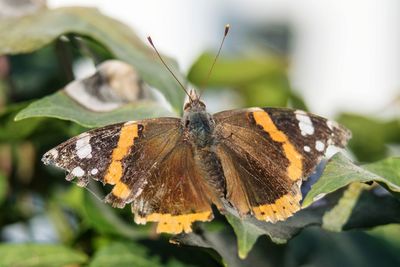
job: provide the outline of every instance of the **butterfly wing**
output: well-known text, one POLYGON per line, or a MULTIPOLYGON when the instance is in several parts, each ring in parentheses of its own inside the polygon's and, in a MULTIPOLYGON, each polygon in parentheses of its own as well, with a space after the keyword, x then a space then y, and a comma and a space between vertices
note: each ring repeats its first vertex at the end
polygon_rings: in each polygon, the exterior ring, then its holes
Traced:
POLYGON ((306 112, 287 109, 265 108, 266 109, 254 108, 241 110, 226 111, 218 113, 213 116, 216 125, 215 130, 217 138, 216 152, 221 162, 227 186, 227 200, 242 214, 252 213, 257 219, 274 222, 285 219, 300 209, 301 192, 300 187, 302 179, 307 178, 315 168, 329 145, 344 146, 350 137, 349 131, 336 123, 306 112))
POLYGON ((192 222, 210 220, 212 216, 209 199, 207 193, 203 192, 207 186, 201 178, 200 172, 194 162, 192 146, 183 139, 180 128, 181 120, 176 118, 159 118, 112 125, 86 132, 63 143, 46 153, 43 158, 43 163, 54 165, 68 171, 67 180, 71 180, 77 177, 78 185, 86 186, 90 178, 100 181, 104 184, 114 185, 112 191, 106 196, 105 200, 114 206, 121 207, 128 203, 132 203, 132 210, 135 214, 135 222, 142 223, 149 221, 159 222, 158 231, 171 233, 190 232, 192 222))

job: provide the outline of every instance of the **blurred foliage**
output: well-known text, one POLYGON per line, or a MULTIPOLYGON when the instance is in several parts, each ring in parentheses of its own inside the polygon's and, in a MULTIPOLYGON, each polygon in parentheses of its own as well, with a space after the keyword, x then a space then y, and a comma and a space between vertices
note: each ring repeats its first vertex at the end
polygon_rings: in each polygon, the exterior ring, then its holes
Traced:
POLYGON ((0 245, 1 262, 3 266, 22 266, 26 267, 35 266, 52 266, 56 267, 59 266, 76 265, 84 263, 87 261, 87 257, 84 253, 72 250, 72 249, 59 245, 26 244, 22 245, 4 245, 0 245))
POLYGON ((207 79, 209 69, 214 59, 215 55, 210 53, 205 53, 197 60, 191 68, 188 75, 189 81, 198 86, 204 86, 203 83, 207 81, 207 85, 212 89, 225 88, 229 88, 239 93, 247 106, 264 106, 279 107, 291 105, 292 107, 307 110, 305 104, 290 88, 287 73, 287 62, 285 58, 277 56, 268 55, 268 54, 243 58, 229 58, 221 56, 218 60, 211 76, 207 79))
MULTIPOLYGON (((52 10, 45 10, 17 19, 0 20, 0 61, 0 155, 0 236, 3 243, 0 247, 0 266, 271 266, 400 266, 400 257, 397 252, 400 247, 399 229, 400 219, 400 158, 390 154, 388 147, 400 144, 400 119, 382 120, 356 114, 342 114, 337 119, 354 132, 349 147, 355 157, 352 161, 339 153, 317 169, 316 173, 302 186, 304 208, 286 221, 274 224, 259 221, 253 218, 240 218, 230 210, 224 216, 216 212, 214 222, 196 224, 193 233, 173 236, 156 235, 154 225, 139 226, 133 223, 130 209, 114 209, 100 201, 109 189, 92 182, 86 190, 65 182, 65 173, 54 168, 43 166, 39 160, 44 152, 65 140, 90 128, 128 120, 174 115, 182 111, 183 93, 148 48, 128 27, 92 9, 84 8, 63 8, 52 10), (135 66, 144 81, 160 91, 172 107, 173 111, 155 101, 133 103, 110 112, 98 113, 86 109, 59 90, 74 78, 72 67, 81 58, 90 58, 97 64, 111 58, 123 60, 135 66)), ((239 95, 243 106, 287 106, 307 110, 306 102, 291 89, 287 73, 288 60, 285 55, 266 51, 256 56, 221 56, 207 84, 206 94, 213 91, 239 95)), ((199 87, 203 86, 215 53, 205 53, 192 65, 187 79, 199 87)))
POLYGON ((339 116, 338 121, 343 124, 351 130, 353 134, 353 138, 350 140, 349 145, 353 152, 361 162, 369 162, 378 160, 388 155, 388 144, 396 144, 400 143, 400 119, 396 118, 391 120, 379 120, 375 118, 370 118, 355 114, 347 114, 345 113, 339 116))

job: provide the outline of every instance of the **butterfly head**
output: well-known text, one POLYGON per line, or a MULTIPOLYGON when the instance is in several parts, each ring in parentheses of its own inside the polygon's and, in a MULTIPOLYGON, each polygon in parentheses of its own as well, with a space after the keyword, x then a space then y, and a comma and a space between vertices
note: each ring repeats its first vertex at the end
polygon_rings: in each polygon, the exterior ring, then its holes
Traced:
POLYGON ((201 112, 206 110, 206 105, 200 99, 200 97, 198 93, 193 89, 191 89, 188 96, 189 96, 187 101, 185 102, 184 107, 184 112, 201 112))

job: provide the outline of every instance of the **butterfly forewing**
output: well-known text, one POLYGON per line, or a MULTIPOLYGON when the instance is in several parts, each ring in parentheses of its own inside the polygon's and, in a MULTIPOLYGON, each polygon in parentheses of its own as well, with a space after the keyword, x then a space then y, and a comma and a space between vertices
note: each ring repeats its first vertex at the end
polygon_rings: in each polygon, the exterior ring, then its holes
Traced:
POLYGON ((105 201, 117 207, 122 207, 128 203, 132 203, 132 209, 137 223, 144 223, 148 221, 158 222, 158 232, 178 233, 191 231, 191 224, 195 221, 204 221, 212 219, 211 206, 212 190, 207 184, 194 161, 193 146, 184 139, 180 129, 181 120, 176 118, 162 118, 116 124, 86 132, 67 141, 46 153, 43 158, 44 164, 51 164, 69 171, 66 179, 71 180, 76 177, 79 186, 86 186, 90 177, 105 184, 114 185, 112 191, 106 196, 105 201))

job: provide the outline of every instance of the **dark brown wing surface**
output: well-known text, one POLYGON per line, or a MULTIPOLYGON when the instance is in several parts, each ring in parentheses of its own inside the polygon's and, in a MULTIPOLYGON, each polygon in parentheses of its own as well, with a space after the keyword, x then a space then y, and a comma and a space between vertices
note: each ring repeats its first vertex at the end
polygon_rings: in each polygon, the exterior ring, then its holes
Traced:
POLYGON ((69 171, 66 179, 71 180, 77 176, 79 186, 86 186, 90 177, 105 184, 114 185, 113 189, 106 197, 106 201, 117 207, 122 207, 128 203, 132 203, 132 210, 135 214, 135 222, 142 223, 149 221, 159 222, 158 227, 159 232, 179 233, 183 231, 190 232, 192 222, 210 220, 212 216, 210 191, 204 192, 207 186, 202 179, 199 171, 194 163, 192 147, 182 139, 180 128, 180 119, 174 118, 159 118, 111 125, 84 133, 67 141, 46 153, 43 158, 44 164, 51 164, 69 171))
POLYGON ((135 219, 137 223, 143 223, 147 221, 159 221, 157 232, 181 233, 182 231, 187 232, 191 232, 191 224, 195 221, 210 221, 213 217, 211 207, 212 202, 219 203, 214 190, 206 182, 199 167, 195 164, 193 146, 184 140, 180 140, 174 148, 160 161, 158 166, 147 180, 148 182, 144 188, 145 189, 135 200, 132 209, 135 214, 135 219))
POLYGON ((213 116, 216 124, 215 131, 217 138, 216 152, 221 162, 227 186, 227 200, 242 214, 253 214, 257 219, 274 222, 285 219, 300 209, 300 203, 301 198, 300 187, 302 179, 308 177, 314 169, 329 145, 344 146, 350 137, 350 133, 336 123, 306 112, 287 109, 264 108, 266 109, 254 108, 250 109, 219 112, 213 116))

